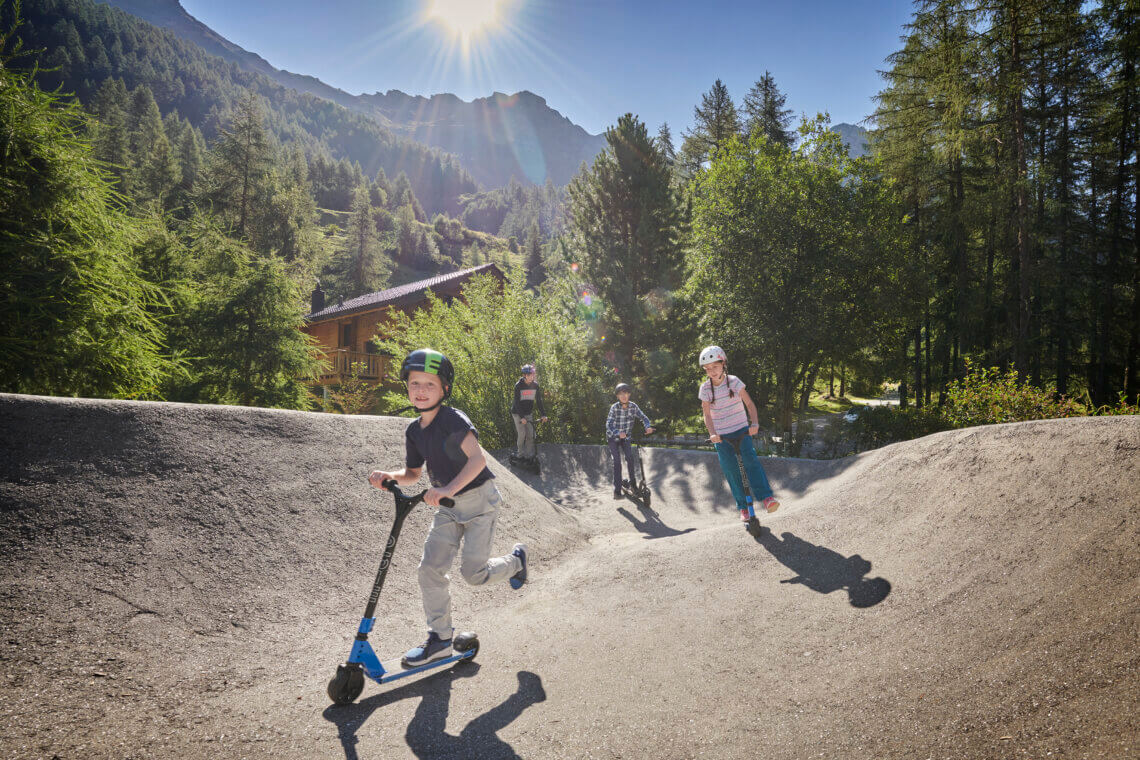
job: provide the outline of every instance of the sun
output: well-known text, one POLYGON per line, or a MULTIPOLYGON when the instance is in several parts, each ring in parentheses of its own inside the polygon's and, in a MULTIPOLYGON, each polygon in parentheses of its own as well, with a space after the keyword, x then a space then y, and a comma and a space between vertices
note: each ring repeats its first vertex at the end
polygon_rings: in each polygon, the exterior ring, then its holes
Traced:
POLYGON ((502 0, 430 0, 428 17, 441 22, 461 37, 468 38, 480 32, 487 31, 495 27, 499 20, 499 7, 502 0))

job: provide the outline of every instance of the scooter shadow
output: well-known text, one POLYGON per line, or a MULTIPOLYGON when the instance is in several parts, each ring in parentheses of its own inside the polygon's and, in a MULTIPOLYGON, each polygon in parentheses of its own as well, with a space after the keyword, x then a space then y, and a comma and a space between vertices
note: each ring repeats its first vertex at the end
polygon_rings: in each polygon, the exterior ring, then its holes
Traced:
POLYGON ((798 574, 793 577, 779 582, 791 584, 799 583, 822 595, 846 588, 851 606, 865 608, 873 606, 883 601, 889 594, 892 587, 889 581, 881 577, 871 578, 863 577, 872 569, 872 563, 857 554, 847 557, 831 549, 811 543, 789 532, 783 532, 781 541, 769 530, 763 528, 753 537, 780 562, 798 574))
POLYGON ((477 662, 465 662, 446 670, 347 706, 329 705, 322 717, 336 725, 346 760, 361 760, 355 747, 358 743, 357 731, 375 711, 403 699, 421 697, 421 701, 405 731, 405 739, 409 748, 419 758, 477 758, 491 760, 506 760, 520 757, 511 746, 497 736, 498 731, 512 722, 529 706, 547 699, 540 676, 528 671, 517 672, 518 686, 516 692, 492 709, 470 721, 458 736, 445 733, 449 713, 452 684, 455 679, 474 676, 481 667, 477 662))
POLYGON ((679 530, 666 525, 655 510, 638 503, 638 509, 646 519, 640 520, 624 507, 620 507, 616 510, 624 517, 629 520, 638 531, 644 534, 644 539, 666 538, 685 534, 697 530, 693 528, 688 528, 684 530, 679 530))

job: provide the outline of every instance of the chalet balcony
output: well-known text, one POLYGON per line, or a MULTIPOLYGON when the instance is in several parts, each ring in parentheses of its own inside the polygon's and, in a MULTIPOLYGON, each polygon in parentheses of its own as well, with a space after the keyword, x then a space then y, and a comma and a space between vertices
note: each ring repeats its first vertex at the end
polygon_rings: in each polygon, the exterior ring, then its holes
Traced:
POLYGON ((353 363, 362 363, 359 374, 360 379, 379 384, 389 377, 389 368, 392 357, 382 354, 353 351, 346 349, 326 350, 322 351, 326 364, 319 373, 315 383, 321 385, 337 385, 351 376, 353 363))

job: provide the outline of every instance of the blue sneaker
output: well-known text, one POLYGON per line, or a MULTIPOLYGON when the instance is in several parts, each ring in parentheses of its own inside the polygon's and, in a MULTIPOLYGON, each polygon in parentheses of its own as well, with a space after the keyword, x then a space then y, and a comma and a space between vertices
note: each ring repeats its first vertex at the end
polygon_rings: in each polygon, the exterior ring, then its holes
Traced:
POLYGON ((429 632, 427 640, 420 646, 410 649, 402 658, 401 663, 404 668, 415 668, 441 658, 451 657, 452 653, 451 639, 443 640, 434 632, 429 632))
POLYGON ((514 589, 519 589, 527 580, 527 549, 525 544, 515 544, 512 554, 520 559, 522 568, 509 579, 510 586, 514 589))

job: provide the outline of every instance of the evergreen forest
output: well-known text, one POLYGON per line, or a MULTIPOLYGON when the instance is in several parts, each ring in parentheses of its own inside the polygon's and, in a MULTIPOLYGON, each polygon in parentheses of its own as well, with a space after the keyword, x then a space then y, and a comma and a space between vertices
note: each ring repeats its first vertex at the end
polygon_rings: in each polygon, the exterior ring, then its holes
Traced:
MULTIPOLYGON (((795 118, 772 74, 763 70, 739 100, 717 79, 693 106, 693 124, 676 136, 667 123, 652 129, 632 112, 619 116, 605 134, 606 148, 567 185, 478 187, 454 157, 395 136, 366 117, 247 72, 113 8, 85 0, 44 0, 31 6, 0 2, 0 195, 4 334, 0 344, 0 391, 313 408, 317 354, 300 329, 316 281, 334 300, 493 260, 509 277, 505 287, 477 284, 467 302, 435 302, 377 340, 393 354, 431 343, 451 356, 461 377, 454 400, 497 443, 511 438, 508 408, 517 364, 537 360, 552 411, 551 436, 564 441, 595 441, 617 381, 632 383, 639 403, 669 432, 700 431, 697 352, 710 342, 723 346, 771 430, 791 432, 823 377, 870 396, 897 382, 901 408, 959 426, 978 421, 956 408, 971 377, 996 378, 1066 413, 1133 409, 1140 401, 1140 96, 1138 15, 1129 3, 920 0, 884 68, 866 156, 854 156, 823 114, 795 118)), ((384 411, 402 406, 397 395, 352 408, 384 411)))

